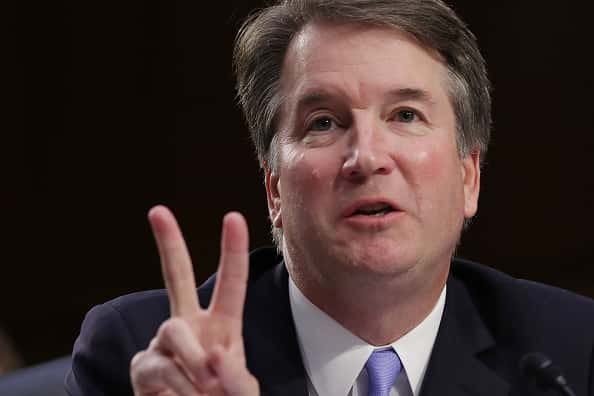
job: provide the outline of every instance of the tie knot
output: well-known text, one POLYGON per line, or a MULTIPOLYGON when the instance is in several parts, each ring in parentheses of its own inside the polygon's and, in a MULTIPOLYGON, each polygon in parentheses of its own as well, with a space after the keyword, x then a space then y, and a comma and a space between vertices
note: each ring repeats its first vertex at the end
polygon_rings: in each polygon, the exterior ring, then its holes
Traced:
POLYGON ((388 396, 397 376, 401 370, 402 366, 399 358, 396 352, 392 349, 374 351, 367 361, 366 366, 369 381, 368 392, 368 396, 388 396))

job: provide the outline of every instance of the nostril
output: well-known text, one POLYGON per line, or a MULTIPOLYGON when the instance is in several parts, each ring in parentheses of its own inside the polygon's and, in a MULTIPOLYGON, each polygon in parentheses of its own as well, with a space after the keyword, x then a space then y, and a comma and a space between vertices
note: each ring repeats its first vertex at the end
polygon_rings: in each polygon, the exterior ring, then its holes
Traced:
POLYGON ((390 171, 388 167, 378 167, 375 171, 376 174, 386 174, 390 173, 390 171))

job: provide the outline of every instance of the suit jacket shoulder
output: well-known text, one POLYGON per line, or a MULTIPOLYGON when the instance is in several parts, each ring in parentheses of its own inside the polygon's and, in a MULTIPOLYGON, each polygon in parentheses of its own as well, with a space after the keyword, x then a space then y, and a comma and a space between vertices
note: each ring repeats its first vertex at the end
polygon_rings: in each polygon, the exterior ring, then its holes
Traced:
POLYGON ((552 354, 551 358, 559 356, 558 364, 571 362, 561 360, 563 355, 574 360, 591 357, 594 344, 594 300, 562 289, 527 280, 517 279, 485 266, 467 261, 455 260, 451 271, 452 277, 463 283, 483 320, 497 340, 505 341, 506 345, 525 346, 526 352, 530 352, 529 348, 543 347, 552 354), (569 356, 568 351, 576 353, 569 356))
MULTIPOLYGON (((135 293, 123 296, 92 308, 84 319, 79 336, 74 344, 71 369, 65 379, 66 390, 73 396, 133 395, 129 375, 129 366, 133 357, 138 351, 146 349, 160 326, 170 315, 167 293, 164 289, 135 293)), ((305 372, 302 364, 288 298, 288 277, 281 259, 272 249, 260 249, 250 253, 250 274, 244 310, 244 336, 248 368, 260 381, 261 394, 305 395, 305 372)), ((216 278, 212 276, 198 290, 200 303, 204 307, 209 305, 216 278)))
POLYGON ((94 307, 88 312, 83 322, 79 336, 74 344, 71 369, 66 376, 65 384, 69 395, 123 395, 132 394, 129 373, 129 364, 135 353, 146 348, 159 326, 169 315, 168 301, 165 290, 155 290, 127 295, 94 307))
POLYGON ((452 264, 444 313, 423 386, 423 395, 432 395, 439 391, 449 395, 542 395, 519 370, 519 362, 523 355, 530 352, 540 352, 548 356, 564 370, 566 377, 578 395, 594 395, 593 381, 594 377, 593 353, 594 343, 594 301, 560 289, 511 277, 495 270, 469 261, 455 259, 452 264))

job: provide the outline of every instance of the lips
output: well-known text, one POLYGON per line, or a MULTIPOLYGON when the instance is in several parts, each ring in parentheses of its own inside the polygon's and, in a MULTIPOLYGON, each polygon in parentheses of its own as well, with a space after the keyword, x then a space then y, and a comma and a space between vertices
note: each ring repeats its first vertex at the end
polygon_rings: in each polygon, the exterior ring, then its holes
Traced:
POLYGON ((390 200, 382 198, 372 199, 360 200, 349 206, 343 213, 345 217, 362 216, 371 216, 380 217, 392 212, 399 211, 401 210, 395 203, 390 200))

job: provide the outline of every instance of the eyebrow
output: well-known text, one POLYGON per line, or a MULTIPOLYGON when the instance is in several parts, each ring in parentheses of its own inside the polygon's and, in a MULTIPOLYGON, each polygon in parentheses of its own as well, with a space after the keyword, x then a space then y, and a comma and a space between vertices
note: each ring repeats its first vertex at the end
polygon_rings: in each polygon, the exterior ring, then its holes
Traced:
POLYGON ((400 88, 398 89, 390 90, 386 96, 391 99, 399 101, 410 100, 414 100, 428 103, 429 104, 434 104, 435 102, 431 94, 427 91, 422 89, 414 88, 400 88))
MULTIPOLYGON (((425 90, 417 88, 398 88, 388 91, 385 95, 386 100, 391 101, 399 101, 414 100, 424 102, 430 105, 434 104, 435 101, 430 93, 425 90)), ((323 89, 319 89, 310 91, 300 98, 297 104, 297 109, 302 109, 311 107, 334 100, 337 97, 335 92, 323 89)))
POLYGON ((324 90, 312 90, 300 98, 297 104, 297 109, 301 109, 310 107, 318 105, 322 103, 330 101, 335 96, 332 92, 324 90))

